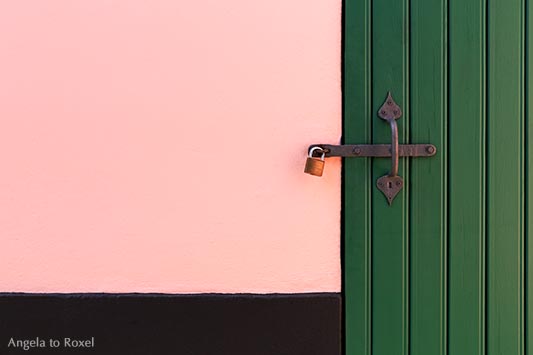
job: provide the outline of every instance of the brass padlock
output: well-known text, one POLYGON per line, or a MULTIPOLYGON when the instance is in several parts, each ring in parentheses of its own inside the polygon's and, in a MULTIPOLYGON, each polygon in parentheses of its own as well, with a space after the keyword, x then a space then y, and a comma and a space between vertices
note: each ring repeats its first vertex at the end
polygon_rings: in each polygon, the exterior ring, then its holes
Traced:
POLYGON ((316 176, 322 176, 325 164, 325 153, 323 149, 319 147, 314 147, 309 150, 309 154, 306 162, 304 172, 311 175, 316 176), (320 150, 322 153, 320 158, 313 157, 314 150, 320 150))

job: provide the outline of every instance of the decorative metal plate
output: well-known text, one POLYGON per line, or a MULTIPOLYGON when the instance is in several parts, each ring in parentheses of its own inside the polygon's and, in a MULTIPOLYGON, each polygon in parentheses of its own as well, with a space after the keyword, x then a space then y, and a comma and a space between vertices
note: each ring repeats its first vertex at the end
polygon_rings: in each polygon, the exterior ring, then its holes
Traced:
POLYGON ((403 187, 403 178, 400 176, 390 176, 386 175, 381 177, 377 180, 377 186, 380 191, 384 194, 390 206, 395 197, 403 187))
POLYGON ((392 119, 396 120, 400 118, 402 115, 402 110, 394 100, 390 92, 388 92, 386 100, 378 111, 378 116, 384 120, 388 121, 392 119))

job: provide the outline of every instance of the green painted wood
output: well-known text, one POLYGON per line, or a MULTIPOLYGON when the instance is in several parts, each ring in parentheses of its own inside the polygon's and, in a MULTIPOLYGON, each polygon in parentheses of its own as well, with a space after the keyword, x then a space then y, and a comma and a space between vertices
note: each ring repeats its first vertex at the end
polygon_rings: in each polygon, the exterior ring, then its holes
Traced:
POLYGON ((533 290, 533 242, 530 237, 533 233, 533 142, 533 124, 530 119, 533 91, 529 86, 533 74, 533 60, 530 50, 533 43, 531 2, 523 0, 345 0, 344 143, 390 143, 390 128, 375 115, 389 90, 405 112, 399 122, 400 142, 436 144, 439 153, 433 158, 401 158, 399 174, 405 178, 405 187, 390 206, 375 185, 376 180, 390 170, 390 159, 346 159, 344 163, 344 219, 345 237, 344 276, 346 303, 346 354, 509 355, 533 354, 533 290))
POLYGON ((489 1, 488 14, 488 118, 487 147, 488 151, 487 172, 487 236, 488 240, 487 271, 487 355, 508 355, 523 354, 524 339, 523 334, 523 234, 523 113, 524 102, 523 97, 524 19, 524 0, 516 0, 496 1, 489 1))
POLYGON ((526 266, 525 264, 526 298, 526 317, 525 322, 526 332, 526 354, 533 354, 533 110, 533 89, 531 86, 533 83, 533 5, 530 1, 526 1, 526 43, 525 64, 526 68, 525 79, 525 95, 526 99, 525 106, 525 130, 526 136, 525 153, 525 162, 526 166, 524 182, 526 186, 525 191, 525 236, 526 266))
POLYGON ((449 187, 448 191, 449 221, 449 271, 449 295, 448 308, 449 342, 448 346, 450 354, 463 354, 480 355, 485 354, 485 168, 486 99, 485 83, 486 61, 486 15, 485 0, 449 0, 449 160, 449 187))
MULTIPOLYGON (((346 354, 371 355, 371 199, 372 185, 370 159, 346 159, 343 161, 345 198, 343 209, 343 215, 345 236, 344 243, 344 295, 350 302, 345 303, 346 354)), ((344 114, 343 127, 344 132, 343 139, 345 144, 364 142, 369 142, 371 138, 371 119, 361 119, 372 117, 371 104, 371 0, 349 1, 345 4, 344 51, 344 91, 343 110, 344 114)))
MULTIPOLYGON (((375 182, 378 178, 389 173, 391 166, 390 159, 374 159, 372 170, 372 344, 373 355, 395 355, 408 354, 409 350, 409 272, 408 268, 409 246, 408 230, 409 210, 408 197, 409 185, 405 184, 404 188, 396 197, 393 204, 389 206, 385 197, 377 188, 375 182)), ((372 123, 372 143, 391 143, 391 130, 389 125, 377 116, 377 111, 383 103, 389 90, 392 94, 396 102, 402 107, 403 115, 398 121, 399 141, 407 142, 409 123, 409 84, 408 80, 409 46, 408 38, 409 4, 408 0, 373 0, 372 37, 372 114, 369 118, 372 123)), ((409 175, 406 162, 402 159, 399 165, 399 175, 409 182, 409 175)))
POLYGON ((432 159, 418 159, 411 161, 411 173, 409 177, 410 195, 410 300, 410 355, 447 354, 447 301, 447 122, 447 0, 411 0, 410 92, 411 102, 410 108, 411 142, 430 142, 439 148, 439 153, 432 159))

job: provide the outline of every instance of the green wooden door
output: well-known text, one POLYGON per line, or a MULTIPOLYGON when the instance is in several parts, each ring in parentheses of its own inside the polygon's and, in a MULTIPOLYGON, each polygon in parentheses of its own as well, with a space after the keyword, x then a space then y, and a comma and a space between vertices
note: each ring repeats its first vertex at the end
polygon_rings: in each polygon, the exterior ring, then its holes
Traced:
POLYGON ((462 355, 500 355, 533 354, 533 257, 528 256, 533 249, 533 222, 533 184, 533 144, 527 139, 533 132, 530 115, 533 92, 530 88, 533 72, 533 4, 525 0, 346 0, 344 35, 344 144, 390 142, 390 128, 376 115, 389 90, 403 110, 403 116, 398 120, 400 143, 431 143, 437 146, 438 154, 431 158, 400 158, 400 175, 404 177, 405 185, 390 207, 374 182, 390 170, 390 159, 344 159, 344 284, 346 315, 346 354, 351 355, 441 354, 462 355))

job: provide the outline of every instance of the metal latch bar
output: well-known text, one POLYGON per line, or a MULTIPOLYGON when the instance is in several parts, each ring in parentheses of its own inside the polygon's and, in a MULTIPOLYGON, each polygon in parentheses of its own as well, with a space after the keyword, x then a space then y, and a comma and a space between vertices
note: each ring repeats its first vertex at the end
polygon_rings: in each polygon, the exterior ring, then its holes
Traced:
MULTIPOLYGON (((321 148, 325 154, 325 157, 373 157, 384 158, 391 157, 391 144, 377 144, 371 145, 367 144, 349 145, 314 144, 309 147, 309 151, 315 147, 321 148)), ((430 157, 436 155, 436 147, 431 144, 399 144, 399 157, 430 157)))

